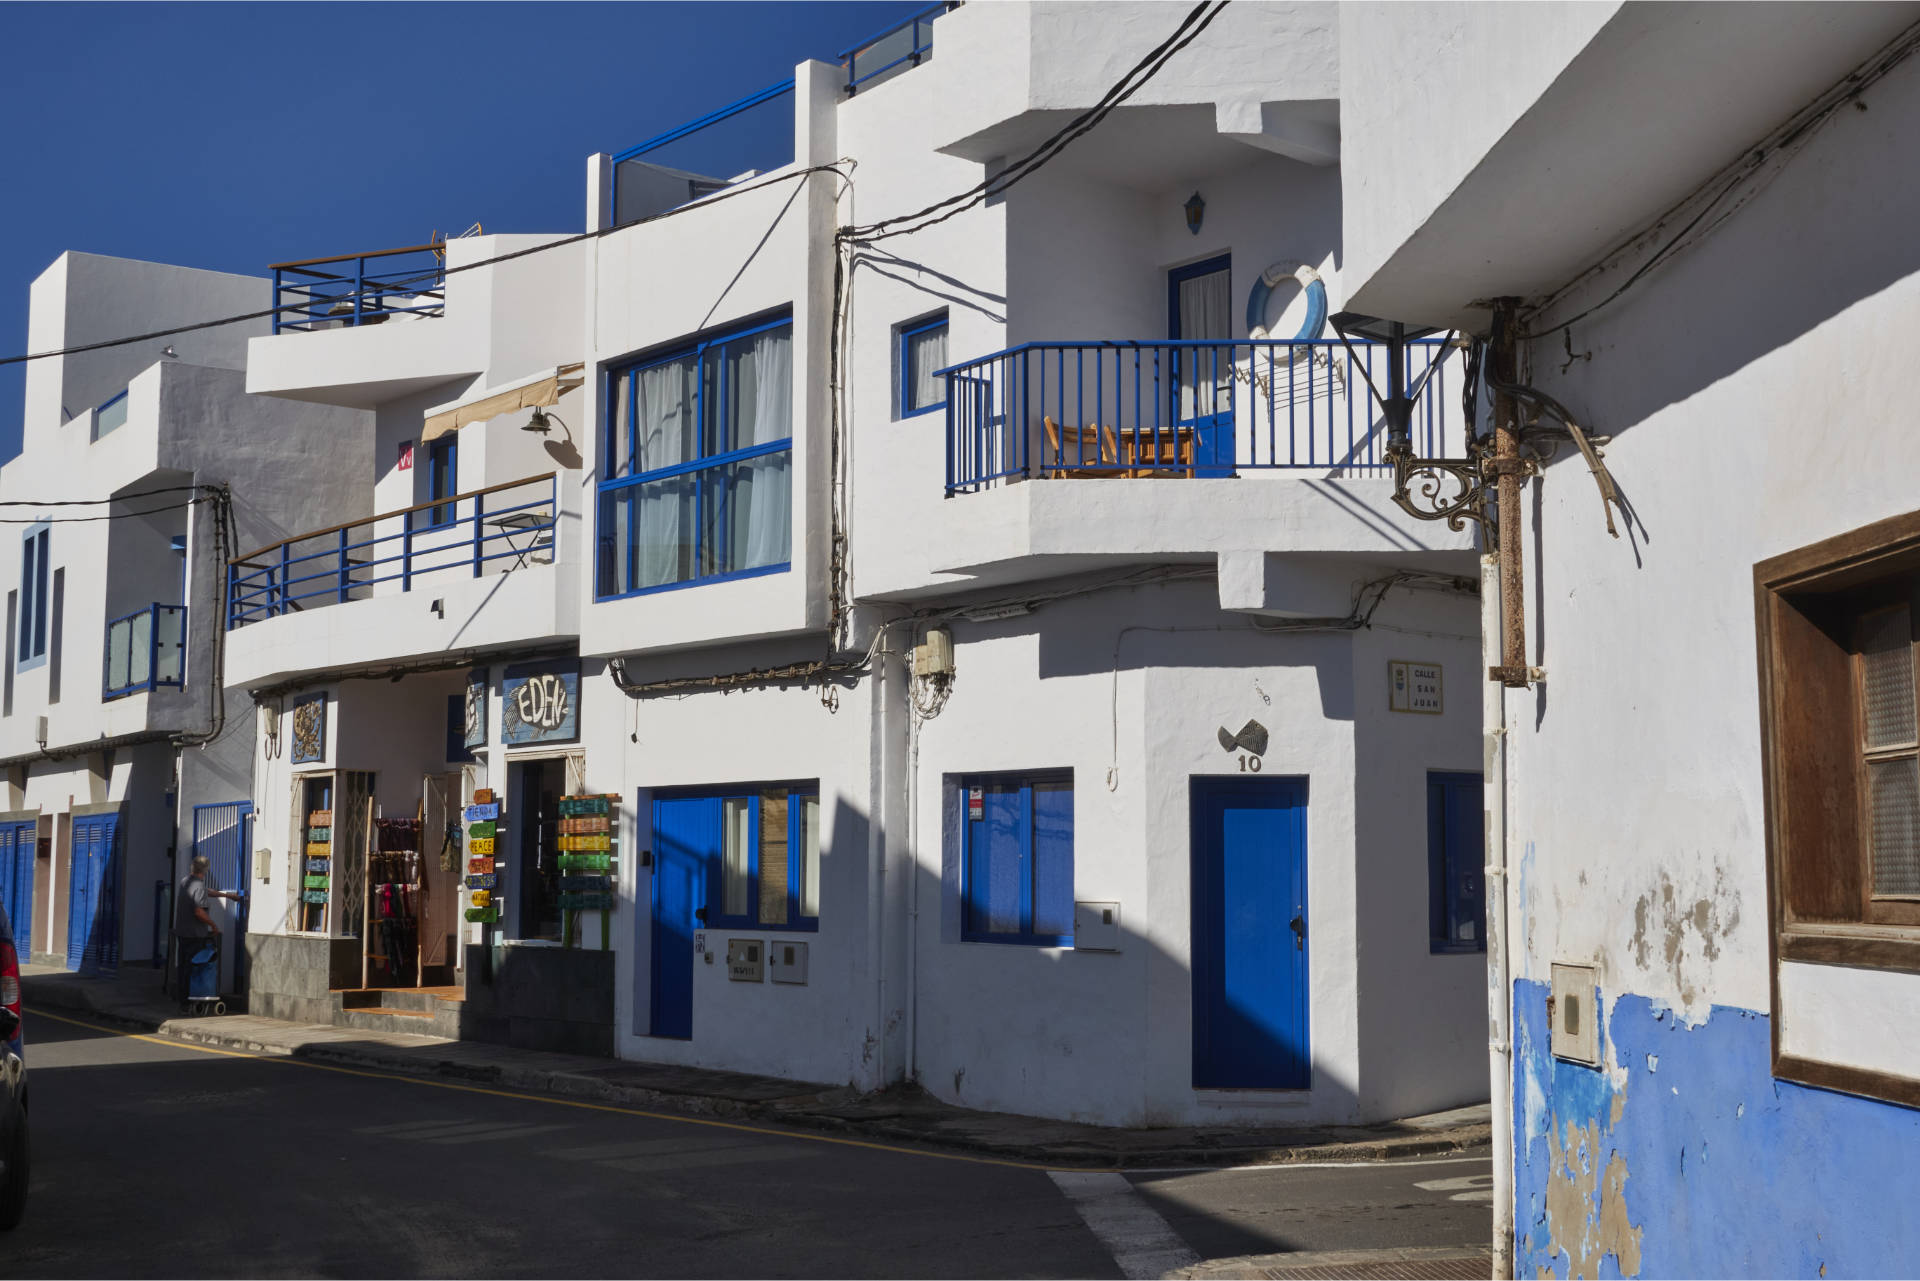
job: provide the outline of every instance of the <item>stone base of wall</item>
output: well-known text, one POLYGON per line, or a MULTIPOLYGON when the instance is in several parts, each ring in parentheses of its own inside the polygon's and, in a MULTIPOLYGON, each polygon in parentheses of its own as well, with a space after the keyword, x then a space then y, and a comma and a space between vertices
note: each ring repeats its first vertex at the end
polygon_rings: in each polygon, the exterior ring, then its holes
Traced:
POLYGON ((334 987, 359 985, 359 941, 312 936, 248 935, 245 941, 247 956, 247 1009, 251 1014, 297 1022, 332 1023, 337 1005, 331 994, 334 987))
POLYGON ((498 960, 489 982, 484 980, 485 949, 477 944, 466 946, 466 1000, 461 1011, 461 1037, 533 1049, 612 1058, 614 1051, 615 971, 613 951, 504 946, 495 953, 498 960))

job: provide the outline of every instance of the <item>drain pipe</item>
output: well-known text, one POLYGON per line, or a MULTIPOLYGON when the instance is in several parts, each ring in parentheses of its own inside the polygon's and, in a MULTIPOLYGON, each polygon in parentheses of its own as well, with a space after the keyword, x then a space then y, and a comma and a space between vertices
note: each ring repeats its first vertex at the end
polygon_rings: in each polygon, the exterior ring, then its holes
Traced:
MULTIPOLYGON (((1513 1278, 1515 1235, 1511 1009, 1508 955, 1507 814, 1507 763, 1506 691, 1516 674, 1524 678, 1524 652, 1515 653, 1521 606, 1518 476, 1499 476, 1498 531, 1494 548, 1481 561, 1482 646, 1487 678, 1483 684, 1485 878, 1491 1140, 1493 1156, 1492 1276, 1499 1279, 1513 1278)), ((1497 386, 1516 382, 1512 299, 1497 300, 1493 340, 1488 356, 1495 386, 1492 407, 1497 454, 1508 461, 1517 455, 1515 399, 1497 386)))
MULTIPOLYGON (((1513 1276, 1514 1225, 1510 1009, 1507 953, 1506 766, 1505 685, 1495 679, 1483 681, 1485 882, 1491 1138, 1493 1158, 1493 1277, 1503 1280, 1513 1276)), ((1497 553, 1481 557, 1481 588, 1483 660, 1490 667, 1498 663, 1501 640, 1500 562, 1497 553)))

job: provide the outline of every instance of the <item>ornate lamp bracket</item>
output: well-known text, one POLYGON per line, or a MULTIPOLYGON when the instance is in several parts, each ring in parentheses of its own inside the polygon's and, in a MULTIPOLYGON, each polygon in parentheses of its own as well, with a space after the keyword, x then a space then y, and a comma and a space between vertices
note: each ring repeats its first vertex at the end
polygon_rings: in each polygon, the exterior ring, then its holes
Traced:
POLYGON ((1423 520, 1444 520, 1452 531, 1463 530, 1468 519, 1477 522, 1488 545, 1492 545, 1498 522, 1489 500, 1500 474, 1510 471, 1521 476, 1532 474, 1537 468, 1531 459, 1498 460, 1476 441, 1468 445, 1468 457, 1459 459, 1414 458, 1410 448, 1388 449, 1388 456, 1394 467, 1393 501, 1411 516, 1423 520))

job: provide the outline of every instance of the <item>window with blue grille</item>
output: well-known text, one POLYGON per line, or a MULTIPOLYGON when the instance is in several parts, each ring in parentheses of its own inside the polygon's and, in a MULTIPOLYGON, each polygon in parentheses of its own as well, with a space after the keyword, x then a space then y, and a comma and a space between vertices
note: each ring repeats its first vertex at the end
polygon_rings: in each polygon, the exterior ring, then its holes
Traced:
POLYGON ((790 567, 792 527, 792 323, 787 317, 733 329, 611 371, 601 447, 596 595, 601 599, 784 571, 790 567))
POLYGON ((962 833, 960 848, 962 867, 962 936, 966 941, 1065 947, 1072 946, 1074 890, 1073 855, 1073 788, 1071 772, 963 776, 958 782, 957 811, 962 833))
POLYGON ((1485 904, 1482 877, 1485 856, 1483 836, 1484 798, 1482 775, 1476 773, 1430 772, 1427 777, 1429 834, 1430 908, 1430 952, 1485 952, 1485 904))
POLYGON ((948 319, 945 312, 901 326, 897 330, 896 359, 896 417, 904 418, 942 408, 946 401, 945 380, 934 373, 947 365, 948 319))
POLYGON ((50 527, 44 523, 30 528, 23 536, 20 608, 16 646, 19 668, 23 670, 44 663, 47 647, 49 613, 50 553, 50 527))
POLYGON ((430 442, 428 449, 428 489, 427 500, 438 504, 429 510, 429 527, 440 527, 451 523, 457 518, 456 503, 438 503, 443 499, 450 499, 458 493, 457 450, 457 433, 449 432, 430 442))

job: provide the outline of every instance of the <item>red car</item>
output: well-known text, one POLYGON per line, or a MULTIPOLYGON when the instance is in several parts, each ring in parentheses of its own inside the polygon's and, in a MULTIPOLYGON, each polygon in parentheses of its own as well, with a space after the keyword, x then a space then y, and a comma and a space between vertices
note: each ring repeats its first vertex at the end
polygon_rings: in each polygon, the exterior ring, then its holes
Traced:
POLYGON ((4 1080, 4 1095, 0 1095, 0 1230, 15 1228, 24 1215, 29 1182, 29 1150, 27 1120, 27 1076, 24 1058, 21 1005, 22 993, 18 956, 5 908, 0 906, 0 1080, 4 1080))

